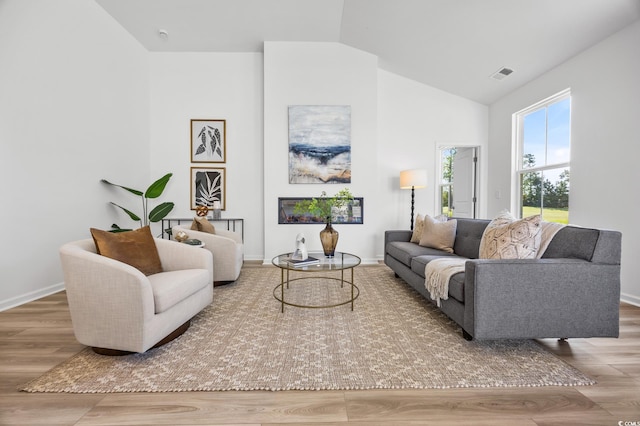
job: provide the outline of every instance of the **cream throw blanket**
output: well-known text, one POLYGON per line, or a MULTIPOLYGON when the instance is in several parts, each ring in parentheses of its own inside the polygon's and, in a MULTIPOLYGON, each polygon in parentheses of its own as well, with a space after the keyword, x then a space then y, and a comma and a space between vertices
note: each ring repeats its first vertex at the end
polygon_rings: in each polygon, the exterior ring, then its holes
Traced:
MULTIPOLYGON (((448 300, 448 292, 449 282, 452 276, 465 270, 465 264, 468 259, 460 257, 445 257, 432 260, 426 264, 425 271, 425 287, 429 292, 432 300, 435 300, 438 307, 440 307, 440 300, 448 300)), ((564 225, 550 222, 541 222, 541 240, 537 255, 538 260, 543 255, 552 239, 558 231, 564 227, 564 225)))

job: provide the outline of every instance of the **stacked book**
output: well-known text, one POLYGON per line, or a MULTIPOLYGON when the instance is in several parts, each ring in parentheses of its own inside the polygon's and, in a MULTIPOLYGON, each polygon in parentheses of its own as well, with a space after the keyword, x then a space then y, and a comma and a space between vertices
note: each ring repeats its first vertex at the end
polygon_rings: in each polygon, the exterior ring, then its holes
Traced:
POLYGON ((305 259, 293 259, 291 258, 287 260, 288 264, 294 267, 300 267, 312 265, 320 263, 319 259, 310 256, 305 259))

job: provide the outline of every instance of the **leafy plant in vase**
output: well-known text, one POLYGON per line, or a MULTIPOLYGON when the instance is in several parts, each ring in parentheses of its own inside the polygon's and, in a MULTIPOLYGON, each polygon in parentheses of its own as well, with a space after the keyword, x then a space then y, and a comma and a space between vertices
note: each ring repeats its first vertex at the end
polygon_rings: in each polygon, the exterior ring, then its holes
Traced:
POLYGON ((304 214, 308 213, 320 218, 325 222, 326 226, 320 233, 320 238, 325 256, 330 257, 334 256, 339 234, 332 226, 333 217, 335 212, 334 210, 338 210, 346 206, 353 201, 354 197, 348 188, 344 188, 336 193, 333 197, 328 197, 326 191, 322 191, 320 197, 298 202, 294 207, 294 214, 304 214))
MULTIPOLYGON (((157 222, 163 219, 174 207, 174 202, 164 202, 158 205, 149 212, 148 209, 148 199, 154 199, 159 197, 163 192, 173 173, 168 173, 150 185, 145 192, 138 190, 112 183, 105 179, 101 179, 102 183, 121 188, 137 196, 141 197, 143 211, 142 218, 135 213, 113 202, 109 202, 124 211, 131 219, 140 223, 140 227, 148 225, 152 222, 157 222)), ((129 231, 132 229, 124 229, 113 223, 111 227, 111 232, 120 232, 129 231)))

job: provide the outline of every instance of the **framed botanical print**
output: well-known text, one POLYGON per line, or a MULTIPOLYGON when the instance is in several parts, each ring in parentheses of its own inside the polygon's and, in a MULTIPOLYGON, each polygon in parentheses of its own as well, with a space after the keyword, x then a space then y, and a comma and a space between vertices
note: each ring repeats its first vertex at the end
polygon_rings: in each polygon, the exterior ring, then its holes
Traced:
POLYGON ((222 163, 226 162, 226 120, 222 119, 191 119, 191 162, 196 163, 222 163))
POLYGON ((210 209, 213 209, 215 204, 219 203, 221 210, 225 210, 226 206, 225 197, 226 199, 226 188, 225 168, 191 167, 191 197, 190 206, 191 210, 196 210, 198 206, 206 206, 210 209))

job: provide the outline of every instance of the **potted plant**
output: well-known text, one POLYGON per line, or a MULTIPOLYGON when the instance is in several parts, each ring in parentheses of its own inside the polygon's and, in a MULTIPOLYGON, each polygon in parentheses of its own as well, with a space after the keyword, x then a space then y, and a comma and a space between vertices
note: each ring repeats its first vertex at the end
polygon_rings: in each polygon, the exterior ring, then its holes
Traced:
MULTIPOLYGON (((110 203, 121 209, 133 220, 139 222, 141 227, 148 225, 152 222, 157 222, 163 219, 174 207, 174 202, 164 202, 158 205, 149 212, 148 209, 148 199, 154 199, 159 197, 163 192, 173 173, 169 173, 152 183, 144 192, 138 190, 112 183, 105 179, 100 180, 104 183, 121 188, 137 196, 141 197, 143 213, 142 218, 135 213, 113 202, 110 203)), ((113 223, 111 227, 111 232, 119 232, 128 231, 132 229, 124 229, 113 223)))
POLYGON ((294 213, 299 214, 308 213, 321 218, 327 226, 319 233, 325 256, 333 257, 338 240, 339 234, 332 226, 332 221, 335 210, 343 208, 355 199, 348 188, 344 188, 336 193, 333 197, 328 197, 326 191, 322 191, 320 197, 298 202, 294 207, 294 213))

